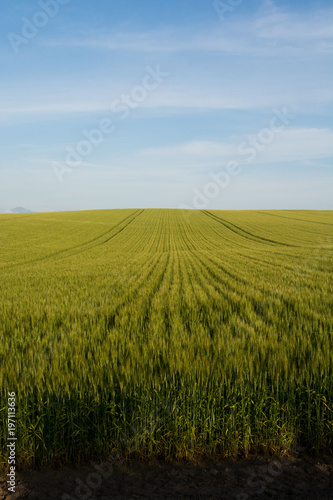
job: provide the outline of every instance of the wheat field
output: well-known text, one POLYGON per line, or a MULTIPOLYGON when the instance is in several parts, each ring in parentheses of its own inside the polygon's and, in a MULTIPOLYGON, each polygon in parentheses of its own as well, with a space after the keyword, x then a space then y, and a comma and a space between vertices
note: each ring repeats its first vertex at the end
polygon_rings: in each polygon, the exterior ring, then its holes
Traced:
POLYGON ((17 396, 17 458, 21 467, 78 463, 93 459, 101 459, 116 450, 124 456, 173 458, 216 455, 231 456, 253 453, 281 453, 300 445, 316 453, 333 450, 333 306, 332 283, 333 261, 333 213, 328 211, 206 211, 135 209, 13 215, 0 215, 1 292, 0 297, 1 463, 6 463, 7 394, 14 390, 17 396))

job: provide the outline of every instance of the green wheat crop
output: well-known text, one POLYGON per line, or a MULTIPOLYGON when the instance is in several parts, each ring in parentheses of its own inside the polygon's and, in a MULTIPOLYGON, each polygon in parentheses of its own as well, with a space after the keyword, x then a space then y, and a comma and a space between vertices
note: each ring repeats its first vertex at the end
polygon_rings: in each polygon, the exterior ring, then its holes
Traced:
POLYGON ((51 465, 102 458, 115 449, 128 456, 169 458, 219 454, 278 453, 298 445, 313 451, 333 451, 333 300, 332 296, 333 248, 333 213, 326 211, 205 211, 168 210, 108 210, 0 216, 0 336, 1 342, 0 463, 6 463, 7 392, 17 393, 17 455, 20 466, 51 465))

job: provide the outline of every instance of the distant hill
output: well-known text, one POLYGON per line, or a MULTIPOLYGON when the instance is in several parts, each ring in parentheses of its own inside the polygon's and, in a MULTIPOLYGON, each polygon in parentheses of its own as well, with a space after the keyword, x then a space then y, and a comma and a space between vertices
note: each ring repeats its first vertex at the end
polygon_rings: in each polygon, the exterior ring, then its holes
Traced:
POLYGON ((7 213, 33 213, 32 211, 23 207, 16 207, 14 208, 9 210, 7 213))

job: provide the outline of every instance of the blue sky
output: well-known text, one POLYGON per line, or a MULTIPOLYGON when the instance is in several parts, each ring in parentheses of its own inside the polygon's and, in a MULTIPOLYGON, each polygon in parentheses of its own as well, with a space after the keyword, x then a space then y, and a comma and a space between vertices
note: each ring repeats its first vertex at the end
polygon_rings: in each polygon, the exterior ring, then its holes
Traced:
POLYGON ((217 0, 159 0, 97 0, 66 0, 12 1, 2 1, 0 25, 0 61, 1 65, 0 100, 0 213, 18 206, 41 211, 144 207, 230 209, 332 209, 333 191, 332 160, 333 152, 332 101, 333 8, 330 1, 217 0))

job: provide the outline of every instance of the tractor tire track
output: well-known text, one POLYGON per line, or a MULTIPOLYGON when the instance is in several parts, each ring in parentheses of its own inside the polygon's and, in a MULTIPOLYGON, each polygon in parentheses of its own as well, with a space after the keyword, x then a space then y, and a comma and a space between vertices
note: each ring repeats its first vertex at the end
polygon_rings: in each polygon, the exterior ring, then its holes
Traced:
POLYGON ((80 244, 54 253, 41 258, 35 259, 28 261, 15 265, 6 266, 6 270, 20 267, 25 266, 39 262, 45 262, 54 258, 59 257, 65 257, 63 258, 71 257, 75 255, 84 253, 85 251, 90 250, 106 243, 115 237, 126 228, 140 215, 144 212, 144 209, 140 209, 135 212, 124 219, 118 223, 111 229, 92 239, 80 244), (73 250, 82 248, 89 245, 94 242, 98 241, 106 235, 109 234, 126 221, 131 217, 132 218, 125 226, 113 235, 112 235, 106 240, 96 244, 77 252, 72 252, 73 250))
POLYGON ((297 247, 299 246, 280 242, 266 238, 255 235, 245 230, 226 220, 216 216, 205 210, 202 211, 202 213, 211 218, 225 227, 231 231, 232 231, 238 235, 249 240, 255 241, 256 243, 260 242, 265 244, 274 245, 278 245, 292 247, 297 247), (246 233, 244 234, 241 233, 246 233))
POLYGON ((289 217, 277 214, 270 213, 262 211, 257 211, 257 213, 263 214, 265 215, 283 218, 290 220, 296 220, 307 223, 307 224, 310 223, 319 224, 328 225, 332 226, 333 224, 332 223, 309 220, 296 218, 294 217, 289 217))

